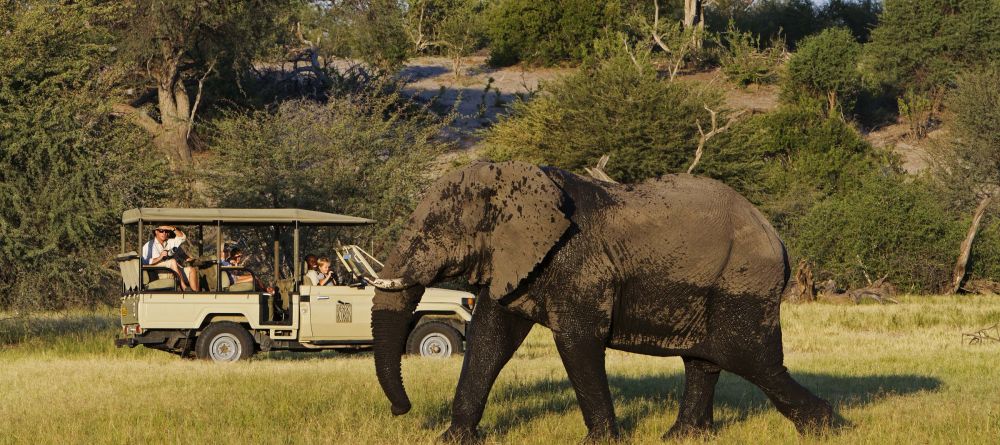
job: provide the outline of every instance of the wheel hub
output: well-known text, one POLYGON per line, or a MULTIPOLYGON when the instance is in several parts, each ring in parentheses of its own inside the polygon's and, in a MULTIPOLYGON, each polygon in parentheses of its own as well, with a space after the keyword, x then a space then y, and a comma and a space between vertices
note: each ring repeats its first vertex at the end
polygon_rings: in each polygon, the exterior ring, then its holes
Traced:
POLYGON ((443 358, 450 357, 452 350, 451 342, 443 335, 439 333, 432 333, 427 335, 421 340, 420 347, 420 356, 429 357, 443 358))
POLYGON ((242 347, 239 341, 234 335, 228 333, 224 333, 218 335, 212 339, 210 346, 210 356, 213 361, 236 361, 241 357, 242 347))

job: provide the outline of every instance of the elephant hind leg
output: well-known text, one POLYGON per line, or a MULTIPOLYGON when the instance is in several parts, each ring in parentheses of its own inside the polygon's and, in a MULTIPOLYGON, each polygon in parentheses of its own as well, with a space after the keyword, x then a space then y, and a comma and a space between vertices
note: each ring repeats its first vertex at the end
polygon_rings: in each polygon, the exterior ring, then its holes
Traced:
POLYGON ((682 357, 685 365, 685 387, 676 422, 664 436, 666 439, 710 431, 713 425, 713 403, 715 387, 720 374, 721 368, 713 363, 693 357, 682 357))
POLYGON ((812 393, 793 379, 789 374, 784 366, 766 368, 751 374, 740 374, 745 378, 762 389, 767 396, 779 411, 795 425, 800 434, 807 434, 831 427, 834 419, 834 413, 830 404, 812 393))

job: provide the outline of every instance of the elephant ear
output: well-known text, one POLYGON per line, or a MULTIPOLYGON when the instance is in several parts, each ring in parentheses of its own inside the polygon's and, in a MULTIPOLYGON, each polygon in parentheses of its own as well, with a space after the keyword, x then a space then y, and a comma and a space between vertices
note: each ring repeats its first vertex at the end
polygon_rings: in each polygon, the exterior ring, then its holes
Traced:
POLYGON ((489 280, 489 293, 491 298, 499 299, 513 291, 546 256, 559 240, 571 224, 564 210, 564 193, 538 166, 519 162, 504 162, 495 164, 484 164, 479 173, 488 189, 493 188, 485 208, 486 220, 492 223, 487 244, 490 256, 482 277, 489 280))

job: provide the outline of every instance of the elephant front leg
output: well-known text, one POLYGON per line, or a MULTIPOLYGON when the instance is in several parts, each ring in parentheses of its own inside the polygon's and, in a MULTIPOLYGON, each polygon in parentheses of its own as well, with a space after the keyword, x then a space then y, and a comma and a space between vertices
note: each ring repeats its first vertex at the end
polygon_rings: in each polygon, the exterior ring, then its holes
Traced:
POLYGON ((617 422, 611 397, 605 365, 605 342, 589 334, 578 334, 562 332, 554 332, 556 346, 576 394, 588 430, 587 441, 601 441, 619 437, 617 422))
POLYGON ((685 387, 676 422, 664 436, 665 439, 711 431, 713 423, 713 407, 714 391, 720 374, 721 368, 711 362, 691 357, 683 357, 685 368, 685 387))
POLYGON ((454 443, 469 443, 477 441, 477 427, 482 417, 490 391, 501 370, 509 360, 530 331, 534 323, 501 309, 496 301, 485 295, 477 299, 477 306, 468 331, 467 346, 461 373, 452 407, 452 423, 448 430, 440 437, 442 441, 454 443))

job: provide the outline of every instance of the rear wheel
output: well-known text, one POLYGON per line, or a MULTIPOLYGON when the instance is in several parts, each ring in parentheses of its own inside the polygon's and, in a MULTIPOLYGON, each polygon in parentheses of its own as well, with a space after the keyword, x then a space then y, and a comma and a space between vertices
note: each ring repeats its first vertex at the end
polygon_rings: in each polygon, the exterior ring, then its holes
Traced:
POLYGON ((255 346, 252 338, 248 331, 238 324, 231 322, 219 322, 210 324, 198 337, 196 345, 196 356, 200 359, 218 362, 230 362, 249 359, 255 353, 255 346))
POLYGON ((464 351, 461 334, 454 328, 445 322, 431 321, 417 326, 411 333, 407 341, 406 350, 408 354, 419 355, 426 357, 443 358, 449 357, 453 354, 460 354, 464 351))

